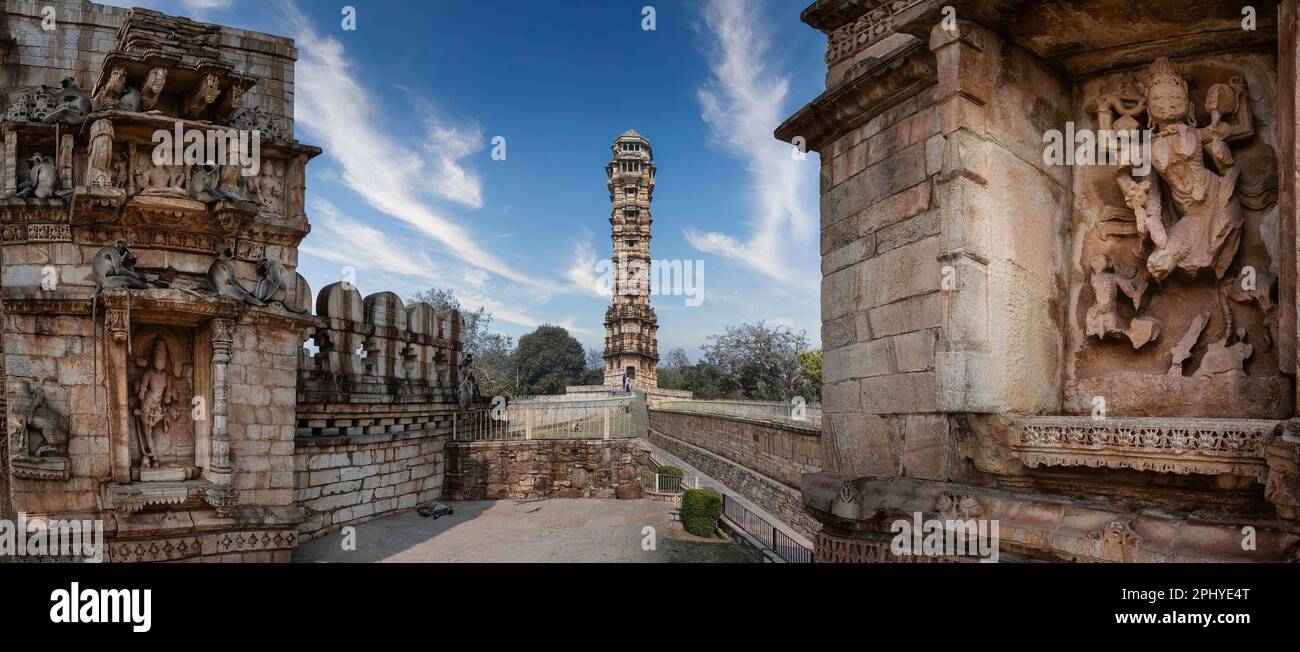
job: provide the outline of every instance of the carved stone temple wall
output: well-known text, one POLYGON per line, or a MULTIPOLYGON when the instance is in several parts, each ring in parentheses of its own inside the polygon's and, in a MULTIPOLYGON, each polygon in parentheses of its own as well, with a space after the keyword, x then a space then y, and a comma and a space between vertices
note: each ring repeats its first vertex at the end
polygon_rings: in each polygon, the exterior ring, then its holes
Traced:
POLYGON ((657 388, 657 317, 650 303, 651 258, 650 247, 652 218, 650 208, 654 192, 656 167, 653 162, 653 150, 649 141, 634 130, 629 130, 617 138, 612 146, 613 158, 606 167, 608 189, 612 206, 610 219, 613 250, 612 259, 613 269, 619 271, 615 278, 612 304, 605 314, 606 332, 604 386, 620 388, 626 376, 642 389, 657 388))
POLYGON ((0 297, 6 429, 0 471, 0 515, 54 520, 102 519, 111 561, 287 560, 299 538, 439 497, 464 339, 460 316, 380 292, 363 299, 351 285, 331 284, 315 296, 297 271, 298 246, 310 230, 304 206, 306 164, 321 151, 294 139, 292 106, 295 50, 292 40, 159 14, 67 0, 47 3, 5 2, 0 24, 0 297), (154 135, 162 130, 210 135, 233 130, 259 139, 257 172, 244 174, 249 159, 203 163, 156 160, 154 135), (55 5, 59 26, 53 34, 41 30, 42 6, 55 5))
POLYGON ((780 126, 777 137, 821 154, 824 379, 822 472, 803 477, 804 506, 820 523, 818 561, 902 561, 890 553, 890 522, 919 510, 930 517, 998 519, 1003 559, 1122 561, 1222 560, 1269 561, 1300 559, 1300 439, 1296 435, 1296 141, 1300 14, 1295 0, 1259 5, 1255 29, 1243 29, 1241 4, 1209 0, 1126 3, 1101 0, 1030 2, 818 0, 801 17, 828 36, 826 91, 780 126), (1150 133, 1146 156, 1103 140, 1092 160, 1077 151, 1079 133, 1150 133), (1053 131, 1078 160, 1047 157, 1053 131), (1246 525, 1257 533, 1252 545, 1242 545, 1246 525))

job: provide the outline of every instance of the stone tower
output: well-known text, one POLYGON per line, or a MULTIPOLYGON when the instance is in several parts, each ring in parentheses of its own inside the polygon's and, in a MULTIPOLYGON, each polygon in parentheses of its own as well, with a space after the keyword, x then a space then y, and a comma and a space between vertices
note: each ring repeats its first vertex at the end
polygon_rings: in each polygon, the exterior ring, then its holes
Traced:
POLYGON ((650 236, 651 221, 650 204, 653 196, 655 171, 652 148, 648 140, 632 129, 617 138, 613 144, 613 158, 606 168, 612 210, 610 219, 613 248, 613 264, 616 271, 612 304, 605 316, 606 337, 604 382, 606 386, 621 386, 625 374, 640 387, 657 387, 657 318, 650 304, 650 236))

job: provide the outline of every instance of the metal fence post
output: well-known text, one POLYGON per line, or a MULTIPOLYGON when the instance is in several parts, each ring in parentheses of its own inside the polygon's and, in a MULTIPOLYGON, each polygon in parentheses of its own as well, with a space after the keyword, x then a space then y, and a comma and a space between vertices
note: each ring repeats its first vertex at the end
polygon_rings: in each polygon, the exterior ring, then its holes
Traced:
POLYGON ((531 406, 526 408, 525 415, 525 440, 531 440, 532 438, 534 421, 534 411, 531 406))
POLYGON ((605 405, 603 408, 603 419, 604 423, 603 430, 603 438, 607 441, 610 437, 610 419, 609 406, 605 405))

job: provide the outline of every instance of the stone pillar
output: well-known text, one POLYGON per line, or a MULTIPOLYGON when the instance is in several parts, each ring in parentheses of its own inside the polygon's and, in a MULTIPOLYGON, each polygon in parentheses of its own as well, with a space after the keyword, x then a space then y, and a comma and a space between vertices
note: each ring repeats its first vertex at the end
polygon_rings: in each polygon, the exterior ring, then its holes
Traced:
POLYGON ((228 385, 227 370, 231 357, 231 350, 235 325, 234 320, 224 319, 213 319, 211 324, 212 360, 212 416, 211 449, 209 460, 210 479, 218 484, 229 484, 231 469, 229 436, 227 420, 228 402, 228 385))
POLYGON ((2 196, 6 197, 13 196, 17 190, 17 133, 9 130, 4 136, 3 180, 4 186, 2 196))
POLYGON ((991 62, 984 45, 993 45, 998 36, 973 23, 958 20, 953 31, 940 24, 933 27, 929 47, 935 54, 939 74, 937 100, 941 133, 944 138, 940 171, 934 181, 933 201, 940 213, 940 255, 943 297, 946 305, 943 334, 935 358, 939 409, 943 411, 992 411, 997 401, 997 386, 992 373, 988 322, 989 302, 988 292, 990 251, 989 236, 991 216, 981 206, 988 184, 987 173, 986 105, 991 95, 987 68, 999 64, 995 56, 991 62))
POLYGON ((64 190, 71 190, 74 186, 73 172, 74 150, 74 133, 62 133, 59 149, 59 175, 60 187, 64 190))
POLYGON ((111 309, 105 311, 104 319, 105 337, 103 343, 103 372, 106 378, 107 393, 102 400, 107 404, 111 449, 111 460, 112 478, 114 482, 127 483, 131 481, 131 422, 127 366, 128 359, 129 317, 125 309, 111 309))

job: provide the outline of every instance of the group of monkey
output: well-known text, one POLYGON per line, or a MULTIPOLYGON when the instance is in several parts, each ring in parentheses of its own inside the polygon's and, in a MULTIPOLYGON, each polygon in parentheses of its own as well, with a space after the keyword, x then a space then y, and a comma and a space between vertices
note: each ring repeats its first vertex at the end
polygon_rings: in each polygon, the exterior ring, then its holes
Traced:
MULTIPOLYGON (((292 305, 287 300, 287 277, 289 273, 279 261, 269 256, 264 256, 258 261, 257 268, 259 279, 255 288, 251 291, 245 288, 238 280, 233 262, 234 255, 231 248, 227 247, 220 252, 208 269, 207 279, 213 295, 235 299, 254 306, 264 306, 270 303, 278 303, 288 311, 297 314, 306 314, 307 310, 292 305)), ((136 257, 129 249, 125 240, 118 240, 115 244, 103 248, 95 254, 92 269, 96 284, 96 294, 105 289, 113 288, 144 289, 168 287, 165 282, 147 280, 134 269, 136 257)))

